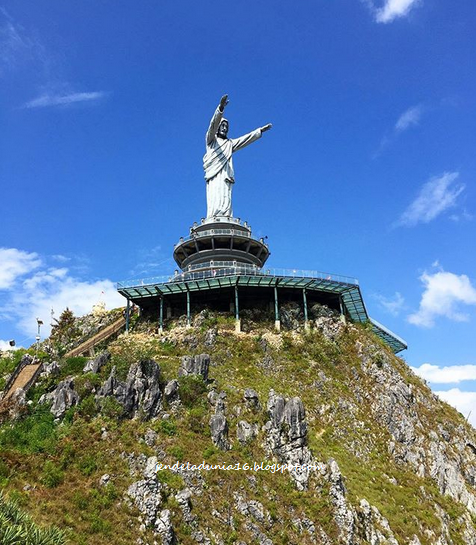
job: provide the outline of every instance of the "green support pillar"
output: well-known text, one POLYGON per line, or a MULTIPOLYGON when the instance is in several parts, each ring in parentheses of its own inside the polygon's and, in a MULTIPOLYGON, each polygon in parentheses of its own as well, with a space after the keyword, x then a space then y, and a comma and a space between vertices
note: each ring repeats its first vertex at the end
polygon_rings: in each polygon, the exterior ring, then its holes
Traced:
POLYGON ((341 321, 346 324, 346 320, 344 308, 342 297, 343 296, 339 295, 340 317, 341 321))
POLYGON ((238 287, 239 286, 235 285, 235 331, 240 333, 241 329, 241 321, 239 315, 239 304, 238 291, 238 287))
POLYGON ((130 301, 131 300, 127 299, 126 310, 126 317, 125 315, 126 320, 125 325, 125 330, 127 334, 129 331, 130 313, 130 301))
POLYGON ((308 312, 307 301, 307 297, 306 290, 304 287, 303 292, 303 298, 304 318, 304 324, 305 330, 309 330, 308 312))
POLYGON ((280 317, 279 313, 278 296, 277 288, 275 285, 274 290, 274 296, 275 316, 275 327, 277 331, 280 331, 280 317))
POLYGON ((162 333, 163 331, 163 296, 160 297, 159 317, 159 333, 162 333))
POLYGON ((187 289, 187 326, 190 327, 191 325, 191 318, 190 299, 190 293, 187 289))

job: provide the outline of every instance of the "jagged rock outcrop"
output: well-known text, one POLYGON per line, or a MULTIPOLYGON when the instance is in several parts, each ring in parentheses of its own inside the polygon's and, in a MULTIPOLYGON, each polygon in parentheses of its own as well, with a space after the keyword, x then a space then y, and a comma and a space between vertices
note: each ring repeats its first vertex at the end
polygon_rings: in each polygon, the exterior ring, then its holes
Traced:
POLYGON ((83 373, 91 372, 97 374, 100 370, 110 359, 111 355, 109 351, 105 351, 100 354, 94 359, 88 360, 83 369, 83 373))
POLYGON ((183 356, 181 361, 181 365, 178 372, 178 377, 193 375, 198 375, 202 377, 205 382, 208 378, 209 367, 210 363, 210 356, 207 354, 201 354, 196 356, 183 356))
POLYGON ((98 401, 109 396, 113 396, 122 406, 124 410, 124 415, 130 417, 134 417, 140 414, 147 418, 151 418, 157 416, 161 409, 162 393, 160 387, 160 369, 157 363, 153 360, 143 360, 130 366, 126 381, 121 381, 117 378, 115 366, 112 370, 110 375, 101 388, 96 396, 98 401))
POLYGON ((413 467, 417 474, 422 477, 429 476, 436 482, 441 493, 447 494, 467 507, 472 514, 476 513, 476 494, 474 490, 474 469, 476 458, 467 445, 474 440, 474 433, 471 437, 463 427, 459 427, 439 425, 439 433, 431 429, 422 419, 421 406, 428 405, 428 399, 414 393, 412 385, 408 384, 392 363, 386 352, 373 346, 365 346, 359 342, 357 348, 364 371, 371 378, 374 392, 369 404, 371 410, 376 420, 387 428, 392 438, 388 445, 388 450, 398 463, 408 464, 413 467))
POLYGON ((306 488, 309 477, 310 471, 305 467, 313 463, 312 456, 307 446, 307 426, 304 407, 300 398, 296 397, 289 400, 277 395, 271 389, 267 407, 269 420, 264 427, 266 434, 266 448, 282 463, 297 466, 303 466, 302 470, 297 468, 290 471, 298 489, 302 490, 306 488))
POLYGON ((356 514, 354 508, 348 504, 346 497, 346 490, 340 470, 339 466, 335 460, 330 460, 328 465, 329 469, 328 479, 330 484, 329 494, 334 508, 334 516, 339 530, 341 542, 346 545, 353 545, 355 542, 355 526, 356 514))
POLYGON ((388 522, 387 519, 382 516, 376 507, 372 506, 364 499, 362 499, 357 514, 359 525, 362 529, 363 538, 371 545, 399 545, 397 540, 396 540, 388 522))
POLYGON ((179 383, 175 378, 167 383, 164 390, 164 394, 165 398, 169 404, 171 404, 179 402, 179 383))
POLYGON ((222 412, 212 415, 209 422, 211 437, 214 444, 216 446, 222 450, 226 450, 230 449, 230 445, 228 439, 228 423, 226 417, 222 412))
POLYGON ((67 410, 79 403, 79 396, 74 387, 74 378, 68 378, 59 383, 54 391, 42 396, 39 401, 41 403, 51 403, 50 412, 57 418, 63 418, 67 410))
POLYGON ((253 410, 259 411, 261 410, 261 406, 257 392, 253 389, 249 388, 245 390, 244 395, 244 399, 247 406, 249 408, 253 410))
POLYGON ((45 378, 56 377, 60 372, 60 367, 56 361, 51 362, 43 364, 42 372, 40 374, 40 378, 45 378))
POLYGON ((237 429, 236 433, 238 441, 242 444, 246 444, 256 438, 258 433, 258 428, 257 424, 251 424, 243 420, 240 420, 237 425, 237 429))

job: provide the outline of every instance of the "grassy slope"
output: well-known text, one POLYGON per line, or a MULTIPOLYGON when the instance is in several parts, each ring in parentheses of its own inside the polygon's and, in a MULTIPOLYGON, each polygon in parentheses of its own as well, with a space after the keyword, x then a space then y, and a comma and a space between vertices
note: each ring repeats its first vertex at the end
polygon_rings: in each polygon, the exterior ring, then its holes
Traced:
MULTIPOLYGON (((451 536, 455 545, 463 543, 456 519, 463 509, 450 499, 441 495, 432 481, 419 478, 406 467, 397 466, 387 453, 389 433, 377 425, 365 404, 355 402, 353 387, 356 376, 371 389, 371 383, 363 373, 355 349, 355 339, 369 337, 369 332, 354 328, 334 343, 315 332, 305 335, 286 333, 274 335, 264 328, 238 336, 232 331, 233 323, 222 318, 209 320, 194 330, 176 329, 168 334, 169 343, 142 332, 124 336, 110 344, 113 362, 101 371, 101 382, 108 376, 112 364, 116 365, 120 375, 125 376, 129 365, 140 358, 153 357, 159 363, 165 381, 176 378, 181 355, 208 352, 212 357, 210 375, 217 390, 226 392, 231 440, 235 437, 236 423, 241 419, 262 424, 266 421, 265 412, 244 412, 243 390, 251 387, 257 391, 264 408, 271 388, 285 397, 301 396, 307 411, 310 448, 318 460, 335 459, 341 468, 350 499, 355 506, 364 497, 387 518, 397 538, 403 543, 416 533, 424 545, 431 545, 423 530, 439 528, 434 505, 438 504, 452 517, 451 536), (217 324, 220 330, 214 348, 203 347, 204 331, 217 324), (199 339, 198 347, 190 349, 191 335, 199 339), (237 417, 235 407, 243 412, 237 417)), ((100 383, 97 376, 83 376, 76 385, 84 398, 79 408, 70 410, 62 425, 56 425, 47 411, 37 407, 35 402, 50 384, 40 384, 28 394, 34 402, 26 419, 13 425, 4 425, 0 432, 0 483, 41 524, 52 524, 69 529, 70 543, 94 545, 133 543, 138 535, 137 514, 122 501, 124 491, 133 480, 120 452, 154 454, 140 439, 149 427, 159 433, 159 446, 167 455, 166 461, 183 460, 199 464, 204 458, 210 463, 260 462, 268 460, 260 436, 252 445, 243 447, 234 439, 233 449, 225 453, 215 450, 209 437, 208 422, 211 413, 204 393, 196 398, 166 425, 161 422, 117 421, 113 413, 97 415, 90 389, 100 383), (112 483, 101 488, 97 482, 104 472, 113 475, 112 483), (105 427, 108 437, 101 437, 105 427)), ((307 517, 320 524, 331 538, 337 535, 325 482, 305 492, 297 492, 286 475, 258 472, 254 481, 246 472, 214 472, 205 473, 206 488, 199 501, 191 498, 200 527, 209 527, 231 544, 236 539, 252 542, 251 534, 242 526, 243 518, 232 507, 233 491, 261 502, 275 523, 265 532, 275 543, 306 542, 288 523, 290 518, 307 517), (224 516, 233 512, 237 530, 228 529, 211 513, 214 508, 224 516)), ((182 544, 194 543, 173 494, 185 486, 180 476, 163 471, 158 477, 168 486, 164 506, 172 510, 175 529, 182 544)), ((420 409, 427 425, 434 428, 438 421, 463 422, 461 415, 440 402, 431 412, 420 409)), ((395 359, 399 372, 427 397, 431 393, 408 369, 404 363, 395 359)), ((76 359, 63 364, 62 376, 79 373, 84 360, 76 359)))

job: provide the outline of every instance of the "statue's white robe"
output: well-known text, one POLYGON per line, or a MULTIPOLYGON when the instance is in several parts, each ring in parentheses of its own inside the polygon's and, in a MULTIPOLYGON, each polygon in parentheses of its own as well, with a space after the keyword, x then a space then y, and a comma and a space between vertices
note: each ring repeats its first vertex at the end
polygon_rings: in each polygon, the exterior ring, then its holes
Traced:
POLYGON ((250 144, 260 138, 262 134, 261 129, 257 129, 243 136, 233 139, 224 139, 217 136, 217 132, 224 114, 217 108, 213 116, 206 134, 206 154, 204 155, 203 162, 207 187, 207 218, 219 216, 227 216, 231 217, 233 215, 231 202, 232 186, 234 182, 234 174, 232 156, 234 152, 250 144))

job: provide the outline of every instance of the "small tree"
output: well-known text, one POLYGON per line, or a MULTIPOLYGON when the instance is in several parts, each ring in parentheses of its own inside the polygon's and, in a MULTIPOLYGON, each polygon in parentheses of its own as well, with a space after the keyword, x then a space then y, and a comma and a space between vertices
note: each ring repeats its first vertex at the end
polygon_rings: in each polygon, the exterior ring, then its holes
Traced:
POLYGON ((79 337, 81 333, 76 324, 76 319, 73 312, 67 307, 61 314, 59 320, 56 320, 57 323, 53 325, 50 337, 50 341, 52 345, 58 353, 64 352, 71 343, 79 337))

